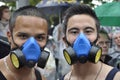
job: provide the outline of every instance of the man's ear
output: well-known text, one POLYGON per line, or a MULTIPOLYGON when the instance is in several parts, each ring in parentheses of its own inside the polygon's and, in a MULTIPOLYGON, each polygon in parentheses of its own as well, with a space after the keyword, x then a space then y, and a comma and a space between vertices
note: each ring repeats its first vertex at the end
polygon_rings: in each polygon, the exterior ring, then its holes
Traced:
POLYGON ((10 44, 12 40, 12 36, 10 31, 7 31, 7 35, 8 41, 10 44))
POLYGON ((62 38, 64 43, 65 43, 66 47, 68 47, 67 41, 65 36, 62 38))

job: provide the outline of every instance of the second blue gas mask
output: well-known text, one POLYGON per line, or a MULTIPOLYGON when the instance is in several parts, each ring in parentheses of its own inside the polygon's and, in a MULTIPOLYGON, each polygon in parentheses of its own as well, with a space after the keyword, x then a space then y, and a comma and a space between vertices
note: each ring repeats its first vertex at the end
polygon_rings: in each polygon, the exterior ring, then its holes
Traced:
POLYGON ((11 51, 10 54, 11 52, 10 56, 12 63, 16 68, 20 68, 24 66, 26 66, 30 67, 30 68, 35 66, 36 62, 38 66, 42 68, 44 68, 48 59, 49 55, 49 52, 42 50, 41 49, 39 45, 36 40, 32 37, 30 38, 19 48, 11 51))
POLYGON ((90 43, 90 42, 87 38, 82 32, 81 34, 79 34, 77 38, 74 42, 71 48, 71 46, 70 46, 67 48, 63 50, 63 53, 66 60, 68 64, 72 65, 73 64, 79 61, 81 63, 86 63, 88 61, 92 61, 90 62, 97 63, 98 62, 101 56, 102 51, 101 48, 95 45, 90 43))

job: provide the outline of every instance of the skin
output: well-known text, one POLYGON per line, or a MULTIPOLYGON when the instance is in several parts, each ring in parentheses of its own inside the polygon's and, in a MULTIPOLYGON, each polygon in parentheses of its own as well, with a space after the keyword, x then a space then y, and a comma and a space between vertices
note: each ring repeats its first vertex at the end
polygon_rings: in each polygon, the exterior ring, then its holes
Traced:
POLYGON ((120 48, 120 32, 119 32, 113 36, 114 41, 118 48, 120 48))
POLYGON ((102 34, 99 34, 99 38, 97 42, 97 45, 101 47, 102 49, 102 55, 107 55, 108 54, 109 46, 110 48, 110 43, 104 44, 106 43, 102 44, 99 43, 103 42, 108 42, 109 40, 106 35, 102 34))
MULTIPOLYGON (((91 16, 83 14, 79 14, 81 15, 74 15, 70 17, 67 24, 66 37, 67 41, 71 44, 73 44, 73 43, 77 37, 81 32, 84 33, 91 42, 94 42, 97 37, 97 30, 95 25, 95 21, 91 16)), ((98 73, 98 76, 96 80, 105 80, 106 77, 108 73, 108 72, 113 68, 109 66, 104 64, 104 63, 99 62, 96 64, 89 62, 88 62, 84 64, 82 64, 78 62, 78 63, 72 65, 72 68, 70 72, 65 76, 64 80, 95 80, 95 79, 98 73)), ((114 80, 119 80, 120 78, 120 77, 116 76, 114 80)), ((119 74, 120 76, 120 73, 119 74)))
POLYGON ((97 35, 96 32, 97 34, 96 28, 94 23, 95 21, 91 18, 89 17, 91 16, 81 15, 82 16, 78 15, 74 15, 76 16, 72 16, 68 21, 68 25, 66 33, 67 39, 71 44, 73 43, 79 34, 80 32, 81 34, 81 32, 85 34, 90 41, 92 42, 96 39, 97 35))
POLYGON ((10 10, 8 9, 4 9, 3 12, 2 21, 6 21, 9 20, 10 16, 10 10))
MULTIPOLYGON (((47 22, 46 20, 38 17, 28 16, 18 16, 16 20, 15 26, 12 33, 11 32, 7 32, 8 39, 11 44, 11 49, 16 48, 16 44, 15 46, 14 42, 18 45, 18 46, 22 46, 28 38, 33 37, 35 38, 40 46, 40 47, 44 47, 46 45, 47 39, 47 33, 48 33, 47 31, 48 27, 47 22), (12 40, 12 35, 13 37, 13 39, 12 40), (13 40, 14 38, 14 41, 13 43, 13 40)), ((18 80, 36 80, 36 78, 34 72, 34 68, 23 67, 19 69, 15 69, 15 68, 12 64, 10 59, 10 55, 9 55, 5 58, 7 58, 7 62, 8 66, 12 72, 13 73, 10 73, 6 68, 3 60, 4 59, 0 60, 0 65, 3 65, 0 68, 0 69, 5 76, 8 80, 15 80, 13 76, 11 74, 12 74, 16 76, 18 80)), ((41 79, 44 80, 46 79, 41 79)))
MULTIPOLYGON (((37 18, 38 17, 23 16, 19 16, 17 19, 15 26, 15 28, 13 30, 13 36, 15 37, 13 37, 15 44, 16 42, 18 46, 24 45, 22 44, 25 43, 25 42, 28 38, 32 36, 35 37, 35 38, 38 42, 41 47, 44 47, 46 45, 47 37, 47 23, 46 25, 47 22, 45 20, 37 18)), ((8 33, 9 42, 11 42, 11 48, 15 48, 16 47, 14 43, 13 42, 12 38, 11 33, 8 33)))

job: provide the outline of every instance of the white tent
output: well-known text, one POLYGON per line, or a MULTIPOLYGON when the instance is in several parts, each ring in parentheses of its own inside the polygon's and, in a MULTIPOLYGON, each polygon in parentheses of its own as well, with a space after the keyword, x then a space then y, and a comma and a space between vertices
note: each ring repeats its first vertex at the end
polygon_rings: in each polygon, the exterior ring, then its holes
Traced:
POLYGON ((16 9, 17 9, 24 6, 29 5, 29 0, 0 0, 2 2, 6 3, 15 1, 16 3, 16 9))

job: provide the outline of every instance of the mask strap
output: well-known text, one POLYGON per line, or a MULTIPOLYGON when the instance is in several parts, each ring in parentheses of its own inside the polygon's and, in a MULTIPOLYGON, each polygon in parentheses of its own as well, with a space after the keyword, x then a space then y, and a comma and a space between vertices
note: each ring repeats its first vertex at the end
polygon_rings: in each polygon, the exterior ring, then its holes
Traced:
POLYGON ((48 43, 49 39, 48 37, 50 36, 47 36, 47 38, 46 45, 42 47, 40 45, 41 50, 42 52, 48 43))
POLYGON ((97 40, 98 40, 99 34, 97 32, 97 37, 95 41, 91 43, 93 44, 91 45, 96 44, 97 40))
POLYGON ((65 37, 65 41, 69 47, 70 46, 73 47, 73 44, 70 44, 66 38, 66 35, 65 37))
POLYGON ((13 43, 14 44, 16 44, 14 45, 18 47, 11 49, 13 50, 18 48, 22 49, 15 43, 13 36, 13 34, 11 32, 13 43))

